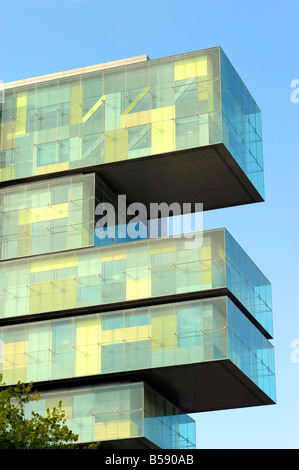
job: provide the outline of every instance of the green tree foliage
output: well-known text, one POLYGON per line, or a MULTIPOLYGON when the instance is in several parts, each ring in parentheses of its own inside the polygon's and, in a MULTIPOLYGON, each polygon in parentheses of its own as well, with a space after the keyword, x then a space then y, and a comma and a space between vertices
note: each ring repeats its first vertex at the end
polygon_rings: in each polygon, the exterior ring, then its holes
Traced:
MULTIPOLYGON (((18 381, 17 386, 4 388, 0 391, 0 449, 72 449, 79 447, 76 443, 79 437, 67 428, 65 412, 62 408, 62 402, 58 403, 57 407, 47 410, 46 416, 42 416, 32 410, 30 418, 26 417, 25 410, 26 406, 34 401, 38 401, 40 397, 40 393, 32 392, 32 383, 26 385, 18 381)), ((85 448, 97 448, 99 444, 92 444, 85 448)))

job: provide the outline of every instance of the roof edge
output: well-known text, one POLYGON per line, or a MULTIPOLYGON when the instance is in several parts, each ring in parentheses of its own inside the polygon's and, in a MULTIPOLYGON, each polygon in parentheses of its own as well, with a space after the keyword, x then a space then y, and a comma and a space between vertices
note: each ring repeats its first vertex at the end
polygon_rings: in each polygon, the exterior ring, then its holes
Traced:
POLYGON ((47 82, 53 80, 61 79, 70 77, 99 71, 112 68, 148 61, 149 59, 148 55, 142 55, 133 57, 94 65, 69 70, 25 79, 9 82, 3 84, 5 90, 8 89, 24 86, 37 84, 38 83, 47 82))

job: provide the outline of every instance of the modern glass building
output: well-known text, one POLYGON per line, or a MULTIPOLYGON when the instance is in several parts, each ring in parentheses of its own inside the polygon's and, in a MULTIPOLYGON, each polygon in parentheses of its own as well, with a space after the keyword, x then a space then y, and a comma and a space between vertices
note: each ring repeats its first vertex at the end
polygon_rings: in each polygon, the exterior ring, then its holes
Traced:
POLYGON ((5 101, 1 103, 0 154, 0 335, 1 346, 0 369, 5 385, 32 381, 43 396, 34 409, 41 413, 61 400, 67 414, 69 428, 79 435, 79 442, 86 443, 100 440, 103 448, 143 448, 192 449, 196 446, 195 423, 189 413, 272 404, 276 402, 271 295, 271 283, 225 228, 174 235, 162 229, 162 219, 151 220, 152 203, 189 207, 187 212, 194 213, 198 202, 206 210, 264 201, 264 191, 261 118, 260 109, 220 47, 154 60, 143 56, 5 84, 5 101), (126 208, 138 201, 147 212, 135 223, 126 208), (97 209, 102 205, 116 220, 103 229, 103 213, 97 209), (127 205, 119 207, 119 196, 125 196, 127 205))

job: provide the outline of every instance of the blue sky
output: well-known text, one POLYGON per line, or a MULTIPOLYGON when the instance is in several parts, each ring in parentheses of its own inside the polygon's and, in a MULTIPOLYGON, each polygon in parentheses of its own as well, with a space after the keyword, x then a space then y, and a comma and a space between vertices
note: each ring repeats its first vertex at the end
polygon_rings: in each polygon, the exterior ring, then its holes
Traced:
POLYGON ((197 414, 197 448, 299 448, 299 363, 292 361, 292 355, 299 359, 298 355, 290 343, 297 339, 299 345, 298 277, 298 198, 299 169, 298 158, 299 105, 290 100, 292 80, 299 79, 298 48, 295 37, 298 26, 299 5, 297 0, 253 0, 249 1, 223 0, 204 1, 200 0, 152 0, 148 2, 115 0, 110 2, 91 0, 2 0, 0 4, 1 32, 0 78, 5 82, 145 54, 152 59, 220 45, 243 79, 262 111, 266 198, 264 203, 219 210, 204 214, 204 228, 226 227, 269 279, 272 283, 273 296, 277 398, 277 405, 197 414))

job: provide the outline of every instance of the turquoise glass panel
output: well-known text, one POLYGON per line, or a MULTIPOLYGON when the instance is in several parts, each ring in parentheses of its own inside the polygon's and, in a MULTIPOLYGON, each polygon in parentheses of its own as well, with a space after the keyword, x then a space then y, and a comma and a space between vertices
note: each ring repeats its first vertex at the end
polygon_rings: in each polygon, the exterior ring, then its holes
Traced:
POLYGON ((222 117, 223 141, 226 146, 263 198, 264 196, 263 156, 262 141, 261 112, 248 90, 222 49, 220 49, 221 81, 222 117))
POLYGON ((274 347, 257 329, 250 321, 235 305, 230 299, 227 299, 228 305, 227 311, 228 333, 229 357, 235 365, 236 365, 262 390, 275 402, 276 398, 275 370, 274 359, 274 347))
POLYGON ((255 264, 226 229, 225 234, 226 258, 226 284, 229 289, 272 337, 273 334, 272 294, 270 282, 258 268, 255 264))

